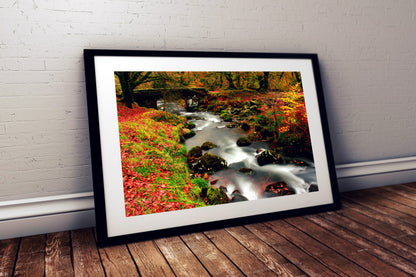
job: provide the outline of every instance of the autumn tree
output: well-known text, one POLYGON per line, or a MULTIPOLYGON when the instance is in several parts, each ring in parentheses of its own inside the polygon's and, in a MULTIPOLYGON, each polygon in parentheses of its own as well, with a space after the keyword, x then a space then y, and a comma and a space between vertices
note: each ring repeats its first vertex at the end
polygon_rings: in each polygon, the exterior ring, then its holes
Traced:
POLYGON ((228 84, 228 89, 236 89, 236 88, 233 82, 234 81, 232 77, 232 72, 224 72, 222 73, 226 80, 227 80, 228 84))
POLYGON ((132 108, 132 105, 134 101, 133 96, 133 90, 141 84, 147 82, 151 81, 150 78, 152 72, 115 72, 115 74, 118 78, 121 86, 122 94, 121 101, 125 103, 125 104, 128 108, 132 108))
POLYGON ((263 72, 263 74, 258 76, 259 80, 259 91, 267 91, 269 88, 269 72, 263 72))

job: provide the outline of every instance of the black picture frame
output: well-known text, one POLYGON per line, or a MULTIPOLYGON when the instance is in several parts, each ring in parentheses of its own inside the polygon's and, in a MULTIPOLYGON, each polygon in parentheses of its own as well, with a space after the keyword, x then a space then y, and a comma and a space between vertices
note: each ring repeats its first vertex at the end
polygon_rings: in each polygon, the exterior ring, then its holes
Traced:
POLYGON ((340 207, 335 169, 332 152, 317 54, 281 53, 204 52, 172 51, 109 50, 95 49, 84 49, 84 57, 90 139, 97 238, 98 245, 103 246, 150 239, 161 237, 249 223, 284 217, 334 210, 340 207), (300 72, 307 114, 314 165, 318 187, 317 191, 263 199, 173 211, 133 216, 126 216, 121 167, 120 148, 117 115, 117 102, 114 72, 143 72, 196 72, 300 72))

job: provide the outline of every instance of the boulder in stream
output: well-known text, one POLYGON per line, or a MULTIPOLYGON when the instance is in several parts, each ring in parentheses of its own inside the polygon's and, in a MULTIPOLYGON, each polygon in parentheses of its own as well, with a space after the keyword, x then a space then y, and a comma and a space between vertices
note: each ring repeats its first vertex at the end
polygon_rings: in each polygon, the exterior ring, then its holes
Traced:
POLYGON ((209 141, 207 141, 205 142, 201 145, 201 149, 204 150, 208 150, 216 147, 218 146, 213 143, 209 141))
POLYGON ((196 127, 195 123, 191 122, 187 122, 186 124, 186 128, 190 129, 194 129, 196 127))
POLYGON ((241 167, 238 171, 242 173, 247 173, 245 174, 251 175, 253 173, 253 169, 244 167, 242 169, 241 167))
POLYGON ((187 139, 191 137, 195 136, 196 133, 194 133, 196 132, 187 128, 183 128, 182 130, 182 134, 185 139, 187 139))
POLYGON ((241 137, 237 140, 236 144, 239 146, 249 146, 252 142, 251 140, 246 137, 241 137))
POLYGON ((225 192, 220 188, 209 187, 207 191, 207 198, 208 202, 210 205, 214 205, 228 203, 229 201, 229 200, 225 192))
POLYGON ((235 202, 248 201, 248 199, 244 196, 237 190, 236 190, 231 194, 232 198, 230 202, 235 202))
POLYGON ((191 163, 197 159, 202 156, 202 151, 201 147, 197 146, 194 146, 196 147, 191 148, 189 152, 187 154, 188 162, 191 163))
POLYGON ((264 192, 263 193, 263 197, 267 198, 268 197, 272 197, 288 195, 295 194, 295 193, 285 182, 281 181, 282 182, 277 182, 267 185, 264 192))
POLYGON ((205 153, 205 154, 197 159, 191 166, 194 171, 201 174, 206 173, 211 173, 217 171, 218 171, 227 167, 227 162, 222 158, 214 154, 210 153, 205 153))
POLYGON ((276 163, 274 164, 283 164, 284 162, 282 155, 272 150, 266 150, 262 152, 257 156, 257 161, 260 166, 276 163))
POLYGON ((319 191, 319 188, 317 184, 311 184, 309 187, 308 192, 312 192, 319 191))

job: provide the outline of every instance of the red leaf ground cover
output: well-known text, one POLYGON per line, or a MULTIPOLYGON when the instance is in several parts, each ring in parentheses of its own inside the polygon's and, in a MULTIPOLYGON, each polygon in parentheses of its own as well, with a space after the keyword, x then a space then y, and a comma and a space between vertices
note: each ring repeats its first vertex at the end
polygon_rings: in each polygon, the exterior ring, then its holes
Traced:
POLYGON ((178 142, 180 129, 185 124, 184 119, 161 111, 135 106, 131 109, 125 107, 122 103, 118 103, 118 115, 124 192, 126 216, 156 213, 204 206, 205 202, 199 198, 199 188, 191 183, 186 162, 186 148, 178 142))

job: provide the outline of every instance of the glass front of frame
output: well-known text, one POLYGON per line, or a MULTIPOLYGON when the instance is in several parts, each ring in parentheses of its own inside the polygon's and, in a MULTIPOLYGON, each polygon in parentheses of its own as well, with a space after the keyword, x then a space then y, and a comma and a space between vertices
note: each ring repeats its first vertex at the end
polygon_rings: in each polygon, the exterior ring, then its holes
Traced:
MULTIPOLYGON (((105 220, 106 236, 113 237, 233 219, 334 204, 332 177, 329 173, 333 164, 329 163, 325 132, 322 126, 320 105, 312 60, 307 56, 281 59, 279 55, 267 55, 239 58, 222 53, 215 55, 207 54, 200 57, 175 56, 175 52, 152 52, 150 56, 139 52, 133 54, 107 55, 101 53, 97 56, 92 49, 92 59, 86 64, 93 68, 94 80, 90 82, 89 97, 89 110, 97 110, 99 145, 96 137, 91 137, 92 148, 100 153, 100 159, 93 157, 93 165, 98 163, 103 172, 94 171, 102 180, 102 184, 94 184, 95 190, 103 193, 102 200, 99 196, 96 212, 104 214, 105 220)), ((96 123, 89 120, 92 127, 96 123)))

